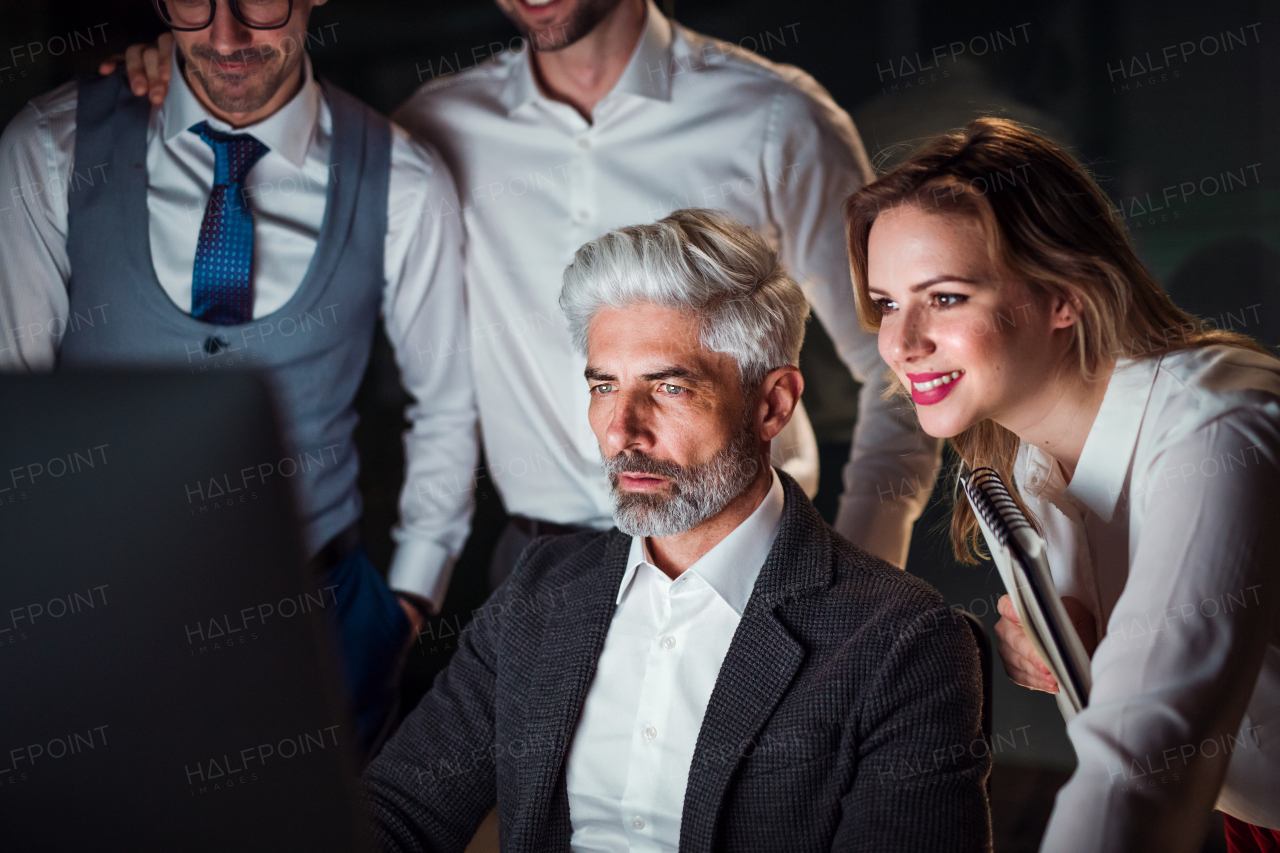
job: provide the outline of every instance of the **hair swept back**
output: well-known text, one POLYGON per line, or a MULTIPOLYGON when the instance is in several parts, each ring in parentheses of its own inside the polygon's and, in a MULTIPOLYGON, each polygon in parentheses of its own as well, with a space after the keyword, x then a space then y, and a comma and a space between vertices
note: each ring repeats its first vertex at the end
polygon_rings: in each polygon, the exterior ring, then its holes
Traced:
MULTIPOLYGON (((881 213, 907 204, 927 213, 971 216, 980 222, 992 262, 1026 284, 1034 298, 1066 298, 1078 311, 1070 353, 1086 378, 1114 358, 1154 357, 1167 352, 1216 344, 1228 344, 1267 353, 1266 349, 1245 335, 1205 326, 1175 304, 1138 258, 1120 216, 1088 172, 1062 147, 1017 122, 985 116, 974 120, 960 130, 933 138, 905 161, 853 194, 846 202, 847 234, 852 275, 862 325, 870 331, 879 330, 880 310, 868 294, 868 240, 874 222, 881 213)), ((986 419, 949 439, 968 470, 986 466, 1000 473, 1021 509, 1027 510, 1012 476, 1020 441, 1014 433, 986 419)), ((968 503, 955 488, 950 532, 954 552, 961 562, 974 563, 984 552, 977 522, 968 503)), ((894 375, 889 393, 908 393, 894 375)))
POLYGON ((653 223, 619 228, 581 246, 564 272, 560 302, 576 349, 585 355, 589 322, 601 307, 622 308, 645 301, 699 317, 701 345, 706 349, 731 355, 737 362, 743 387, 755 389, 774 368, 798 365, 809 309, 807 299, 769 244, 754 231, 725 214, 710 209, 681 209, 653 223))

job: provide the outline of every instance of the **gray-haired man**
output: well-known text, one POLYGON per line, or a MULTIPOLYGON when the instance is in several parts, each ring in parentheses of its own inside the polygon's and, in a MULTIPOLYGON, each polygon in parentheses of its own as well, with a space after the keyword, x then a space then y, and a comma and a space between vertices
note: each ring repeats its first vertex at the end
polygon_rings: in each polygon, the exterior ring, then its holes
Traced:
POLYGON ((580 248, 565 275, 561 300, 575 344, 586 354, 589 419, 608 472, 617 530, 539 538, 465 632, 450 666, 370 767, 366 785, 378 836, 388 850, 460 850, 496 802, 503 851, 588 850, 980 850, 991 844, 984 781, 990 766, 980 729, 981 685, 977 652, 968 628, 926 584, 855 548, 823 522, 793 478, 768 466, 770 442, 791 418, 804 384, 796 366, 808 310, 804 295, 760 236, 720 213, 683 209, 653 224, 618 229, 580 248))

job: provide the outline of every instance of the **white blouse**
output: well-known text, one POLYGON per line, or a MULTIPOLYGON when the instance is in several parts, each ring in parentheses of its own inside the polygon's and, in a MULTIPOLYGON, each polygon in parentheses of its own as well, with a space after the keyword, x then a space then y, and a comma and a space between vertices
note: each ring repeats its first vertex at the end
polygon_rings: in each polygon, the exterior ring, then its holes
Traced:
POLYGON ((1239 347, 1214 346, 1118 363, 1069 486, 1052 456, 1023 443, 1014 471, 1018 488, 1043 526, 1054 580, 1061 594, 1078 597, 1093 614, 1101 641, 1092 659, 1093 687, 1088 707, 1067 725, 1079 767, 1059 794, 1041 851, 1198 850, 1211 806, 1255 825, 1280 829, 1280 506, 1280 361, 1239 347))

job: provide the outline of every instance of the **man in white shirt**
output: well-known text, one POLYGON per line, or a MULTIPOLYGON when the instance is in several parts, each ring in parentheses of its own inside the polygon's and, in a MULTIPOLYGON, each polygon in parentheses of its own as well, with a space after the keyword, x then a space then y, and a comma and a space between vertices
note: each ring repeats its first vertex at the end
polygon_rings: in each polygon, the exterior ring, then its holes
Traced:
MULTIPOLYGON (((664 17, 651 0, 565 0, 535 5, 518 0, 497 0, 503 12, 524 32, 533 50, 503 54, 466 72, 426 83, 393 115, 396 121, 440 149, 459 186, 461 208, 438 213, 463 218, 467 232, 466 272, 472 333, 460 342, 436 340, 420 344, 435 359, 472 362, 486 457, 493 483, 514 519, 495 555, 497 581, 544 522, 604 529, 612 524, 608 483, 596 465, 594 438, 586 427, 585 401, 573 392, 582 368, 555 309, 560 273, 580 244, 619 226, 652 220, 684 207, 718 207, 759 232, 781 253, 854 376, 862 383, 858 423, 835 528, 867 551, 904 566, 912 528, 931 490, 939 445, 881 396, 884 369, 874 336, 860 330, 849 277, 842 204, 871 175, 867 158, 850 118, 810 76, 687 30, 664 17)), ((813 495, 817 482, 816 443, 802 407, 773 452, 813 495)))
POLYGON ((365 781, 376 835, 388 851, 461 849, 496 802, 503 851, 981 850, 991 845, 984 781, 991 765, 980 727, 982 686, 976 646, 969 628, 927 584, 854 547, 824 523, 794 478, 769 466, 770 445, 792 416, 804 385, 797 364, 809 307, 801 290, 760 235, 715 211, 693 209, 608 234, 582 247, 565 275, 561 302, 574 345, 585 355, 589 424, 604 462, 616 530, 539 538, 465 631, 449 667, 371 765, 365 781))
MULTIPOLYGON (((301 44, 313 2, 271 0, 259 3, 189 3, 157 7, 176 36, 171 89, 151 103, 129 94, 120 75, 66 85, 32 102, 7 128, 0 142, 0 188, 8 219, 0 232, 0 371, 45 371, 62 367, 161 366, 197 373, 246 367, 260 369, 273 385, 292 459, 252 470, 234 492, 290 478, 297 488, 307 554, 337 586, 338 627, 363 734, 372 740, 387 711, 396 664, 421 613, 442 591, 412 588, 398 605, 359 546, 353 402, 380 314, 412 396, 399 544, 419 565, 418 575, 437 575, 462 547, 470 512, 467 494, 423 500, 441 478, 467 478, 475 465, 474 400, 467 372, 417 357, 413 342, 465 334, 460 222, 426 212, 457 200, 451 179, 436 154, 335 87, 315 81, 301 44)), ((220 509, 223 493, 212 485, 187 496, 203 510, 220 509)))

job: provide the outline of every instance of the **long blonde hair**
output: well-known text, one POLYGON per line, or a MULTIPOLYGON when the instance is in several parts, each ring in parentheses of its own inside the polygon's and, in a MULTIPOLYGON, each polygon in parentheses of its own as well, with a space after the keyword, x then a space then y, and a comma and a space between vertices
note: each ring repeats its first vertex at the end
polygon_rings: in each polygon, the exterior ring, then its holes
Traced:
MULTIPOLYGON (((934 138, 904 162, 853 194, 846 203, 847 232, 852 273, 862 326, 872 332, 880 328, 880 310, 868 293, 868 238, 879 213, 907 204, 929 213, 970 215, 981 223, 990 260, 1027 285, 1034 297, 1068 299, 1079 313, 1068 355, 1078 359, 1081 375, 1092 379, 1099 366, 1117 357, 1153 357, 1171 351, 1224 343, 1266 353, 1266 349, 1245 335, 1205 326, 1175 305, 1138 258, 1117 212, 1086 170, 1061 147, 1019 123, 999 118, 977 118, 959 131, 934 138)), ((1002 476, 1020 507, 1027 511, 1011 475, 1020 443, 1018 436, 990 420, 980 421, 949 440, 969 470, 990 466, 1002 476)), ((973 564, 983 553, 980 530, 967 500, 954 499, 950 533, 954 552, 960 561, 973 564)), ((908 393, 894 375, 890 393, 908 393)))

